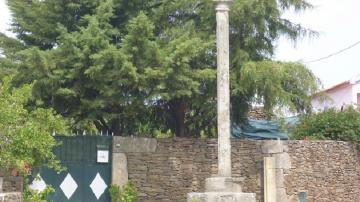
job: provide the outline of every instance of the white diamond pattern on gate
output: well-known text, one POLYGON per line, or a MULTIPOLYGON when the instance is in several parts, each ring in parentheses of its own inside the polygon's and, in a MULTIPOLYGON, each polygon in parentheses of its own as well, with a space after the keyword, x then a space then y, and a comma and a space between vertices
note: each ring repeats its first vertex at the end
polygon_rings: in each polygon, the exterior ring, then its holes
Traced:
POLYGON ((97 173, 94 179, 90 185, 91 188, 97 199, 99 199, 104 192, 107 187, 106 183, 105 182, 99 173, 97 173))
POLYGON ((29 187, 31 187, 29 188, 38 192, 41 192, 45 190, 46 188, 46 184, 44 180, 43 179, 39 173, 35 179, 34 179, 29 187))
POLYGON ((72 177, 71 174, 68 173, 63 181, 60 186, 60 187, 64 194, 67 198, 68 199, 72 198, 71 197, 74 193, 78 187, 77 183, 75 181, 72 177))

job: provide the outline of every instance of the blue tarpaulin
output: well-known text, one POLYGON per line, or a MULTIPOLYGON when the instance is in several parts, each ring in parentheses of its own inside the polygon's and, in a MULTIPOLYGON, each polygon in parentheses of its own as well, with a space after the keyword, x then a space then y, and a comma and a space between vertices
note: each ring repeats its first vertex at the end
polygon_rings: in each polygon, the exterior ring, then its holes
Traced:
POLYGON ((285 118, 282 122, 278 121, 256 120, 249 119, 247 124, 243 126, 235 125, 233 125, 232 130, 232 136, 238 138, 261 139, 289 139, 289 133, 291 130, 292 126, 293 126, 297 123, 298 119, 298 117, 288 117, 290 118, 285 118))

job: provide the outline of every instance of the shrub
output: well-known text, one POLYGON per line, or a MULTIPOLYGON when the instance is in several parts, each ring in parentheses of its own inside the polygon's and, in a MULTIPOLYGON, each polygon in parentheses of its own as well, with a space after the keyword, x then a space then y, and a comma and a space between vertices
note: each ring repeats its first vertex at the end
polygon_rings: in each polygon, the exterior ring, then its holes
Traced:
POLYGON ((130 182, 129 182, 121 188, 119 186, 115 185, 111 185, 109 189, 111 200, 113 202, 137 202, 138 200, 138 193, 136 188, 134 184, 130 182))
POLYGON ((300 117, 299 124, 295 126, 291 139, 304 139, 308 138, 312 139, 331 140, 336 140, 349 141, 360 142, 360 110, 350 107, 340 111, 333 109, 329 109, 323 112, 307 115, 300 117))
POLYGON ((24 202, 48 202, 47 197, 51 194, 55 192, 55 191, 51 186, 47 186, 44 191, 39 192, 35 190, 33 190, 28 186, 30 185, 26 185, 24 191, 23 195, 24 199, 24 202))
POLYGON ((67 133, 68 129, 68 123, 64 118, 56 114, 54 110, 41 108, 30 109, 27 104, 31 99, 33 85, 27 84, 18 88, 12 88, 10 84, 12 80, 10 77, 5 77, 0 83, 0 167, 3 169, 10 170, 14 169, 27 175, 31 168, 45 166, 56 169, 60 169, 60 163, 56 158, 52 151, 54 147, 58 144, 51 134, 54 130, 61 133, 67 133))

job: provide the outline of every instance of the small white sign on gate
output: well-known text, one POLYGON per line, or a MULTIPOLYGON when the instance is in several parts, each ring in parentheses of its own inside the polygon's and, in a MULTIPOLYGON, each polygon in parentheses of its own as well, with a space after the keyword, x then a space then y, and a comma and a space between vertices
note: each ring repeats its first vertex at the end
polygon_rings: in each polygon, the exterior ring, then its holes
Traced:
POLYGON ((97 162, 100 163, 108 163, 109 161, 109 151, 107 150, 97 150, 97 162))

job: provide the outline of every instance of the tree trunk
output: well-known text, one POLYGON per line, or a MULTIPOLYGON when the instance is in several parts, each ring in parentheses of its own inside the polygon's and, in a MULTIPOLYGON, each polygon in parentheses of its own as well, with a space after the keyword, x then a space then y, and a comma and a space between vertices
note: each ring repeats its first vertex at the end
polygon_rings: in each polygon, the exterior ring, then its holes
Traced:
POLYGON ((170 101, 169 102, 169 109, 171 116, 173 120, 173 128, 177 137, 183 137, 187 136, 186 134, 185 115, 187 107, 186 104, 185 100, 182 98, 176 98, 170 101))
POLYGON ((124 135, 123 132, 124 132, 122 127, 120 115, 118 115, 118 117, 113 119, 112 122, 111 127, 110 131, 111 129, 111 133, 115 133, 113 134, 119 136, 124 135))

